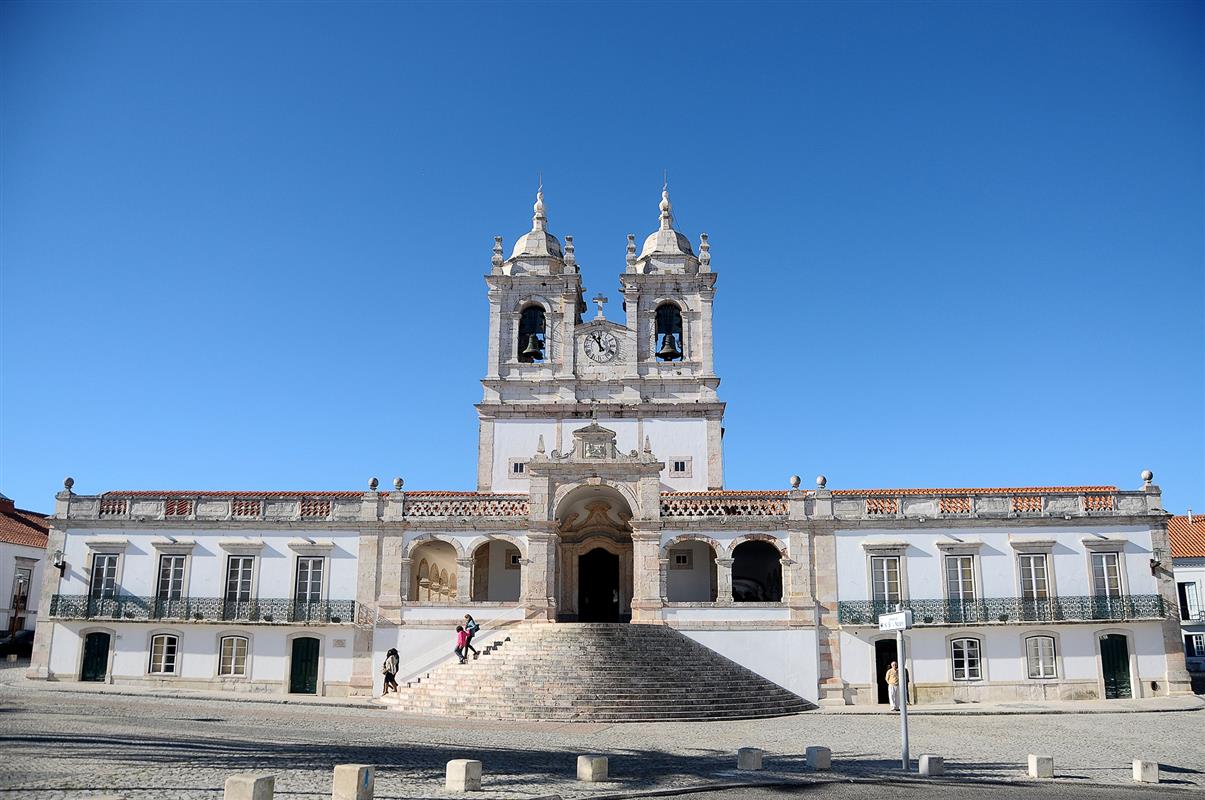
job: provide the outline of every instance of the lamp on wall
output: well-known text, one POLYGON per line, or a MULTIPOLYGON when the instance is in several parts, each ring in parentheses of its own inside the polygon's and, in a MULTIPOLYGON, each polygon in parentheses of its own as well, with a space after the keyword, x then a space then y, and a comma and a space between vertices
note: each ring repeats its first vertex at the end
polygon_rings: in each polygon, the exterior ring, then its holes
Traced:
POLYGON ((54 553, 52 559, 52 565, 60 571, 60 577, 64 576, 66 565, 64 558, 64 554, 61 549, 57 549, 54 553))
POLYGON ((1149 563, 1152 576, 1156 576, 1159 574, 1160 562, 1157 558, 1150 558, 1149 563))

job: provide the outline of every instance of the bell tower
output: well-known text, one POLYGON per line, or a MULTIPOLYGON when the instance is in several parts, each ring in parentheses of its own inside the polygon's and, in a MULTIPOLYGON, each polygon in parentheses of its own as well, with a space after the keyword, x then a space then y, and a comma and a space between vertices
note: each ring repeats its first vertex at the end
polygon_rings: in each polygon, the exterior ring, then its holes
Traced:
POLYGON ((565 237, 565 247, 549 232, 542 189, 537 194, 531 231, 518 238, 509 257, 504 260, 502 238, 496 236, 490 274, 486 276, 490 311, 489 357, 479 414, 478 491, 528 492, 526 465, 537 451, 566 449, 584 419, 593 418, 615 432, 620 449, 652 453, 665 467, 660 479, 663 491, 692 491, 722 488, 722 424, 724 403, 718 399, 712 352, 712 308, 715 280, 707 235, 702 234, 697 257, 688 239, 675 229, 668 187, 663 187, 658 226, 637 255, 635 235, 628 235, 626 267, 620 276, 620 321, 607 318, 603 307, 609 299, 598 293, 594 318, 583 322, 584 292, 571 237, 565 237))

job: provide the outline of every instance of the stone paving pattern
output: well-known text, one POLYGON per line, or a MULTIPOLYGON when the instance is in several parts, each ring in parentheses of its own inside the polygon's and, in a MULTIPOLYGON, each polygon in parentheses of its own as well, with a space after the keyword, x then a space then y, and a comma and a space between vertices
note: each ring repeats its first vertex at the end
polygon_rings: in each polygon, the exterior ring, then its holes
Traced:
MULTIPOLYGON (((377 766, 377 798, 434 798, 450 796, 441 789, 444 764, 451 758, 478 758, 486 765, 483 798, 583 797, 779 777, 811 780, 802 757, 807 745, 822 744, 833 750, 834 778, 890 774, 898 763, 898 720, 892 716, 807 714, 770 720, 694 723, 582 724, 476 722, 416 718, 366 707, 306 706, 47 691, 7 668, 0 677, 0 739, 7 757, 0 762, 0 796, 42 800, 90 797, 169 800, 220 799, 222 782, 229 773, 260 770, 278 773, 277 794, 286 798, 329 797, 331 771, 336 763, 367 762, 377 766), (611 756, 611 781, 586 785, 575 781, 576 755, 595 752, 611 756), (740 745, 765 748, 767 773, 736 773, 735 752, 740 745)), ((1130 759, 1136 757, 1158 760, 1169 785, 1205 789, 1205 750, 1199 746, 1205 712, 917 717, 912 724, 912 753, 934 752, 946 756, 949 777, 1023 781, 1027 752, 1053 754, 1059 779, 1068 784, 1104 783, 1131 786, 1130 759)))

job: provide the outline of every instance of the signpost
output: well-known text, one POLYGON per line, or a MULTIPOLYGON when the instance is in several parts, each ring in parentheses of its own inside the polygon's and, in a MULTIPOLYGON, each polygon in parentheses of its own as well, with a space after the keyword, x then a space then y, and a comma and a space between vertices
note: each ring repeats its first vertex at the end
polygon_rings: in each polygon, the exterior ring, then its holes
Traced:
POLYGON ((910 767, 907 712, 907 693, 906 646, 903 631, 911 629, 913 621, 913 612, 909 610, 901 610, 879 616, 880 631, 896 631, 901 731, 901 752, 902 768, 907 772, 910 767))

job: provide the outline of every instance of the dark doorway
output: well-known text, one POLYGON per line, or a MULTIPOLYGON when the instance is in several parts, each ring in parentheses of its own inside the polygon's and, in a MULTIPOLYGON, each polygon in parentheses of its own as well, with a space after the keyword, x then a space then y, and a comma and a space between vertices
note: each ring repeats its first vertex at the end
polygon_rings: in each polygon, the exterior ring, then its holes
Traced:
POLYGON ((881 639, 874 642, 875 652, 875 677, 877 689, 878 704, 889 704, 888 684, 886 682, 886 674, 892 662, 897 660, 897 648, 895 639, 881 639))
POLYGON ((110 634, 103 632, 93 632, 86 635, 84 647, 84 653, 80 677, 80 681, 101 682, 106 680, 110 642, 110 634))
POLYGON ((578 582, 578 619, 583 622, 620 622, 619 573, 619 557, 600 548, 596 548, 579 557, 578 582))
POLYGON ((1106 699, 1130 698, 1132 694, 1131 690, 1128 645, 1125 635, 1111 634, 1103 637, 1100 642, 1101 663, 1106 699))
POLYGON ((319 640, 311 637, 300 637, 293 640, 292 647, 289 693, 312 694, 317 694, 317 685, 319 654, 319 640))
POLYGON ((772 545, 763 541, 750 541, 739 544, 733 552, 732 579, 733 600, 737 602, 781 602, 782 596, 781 553, 772 545))

